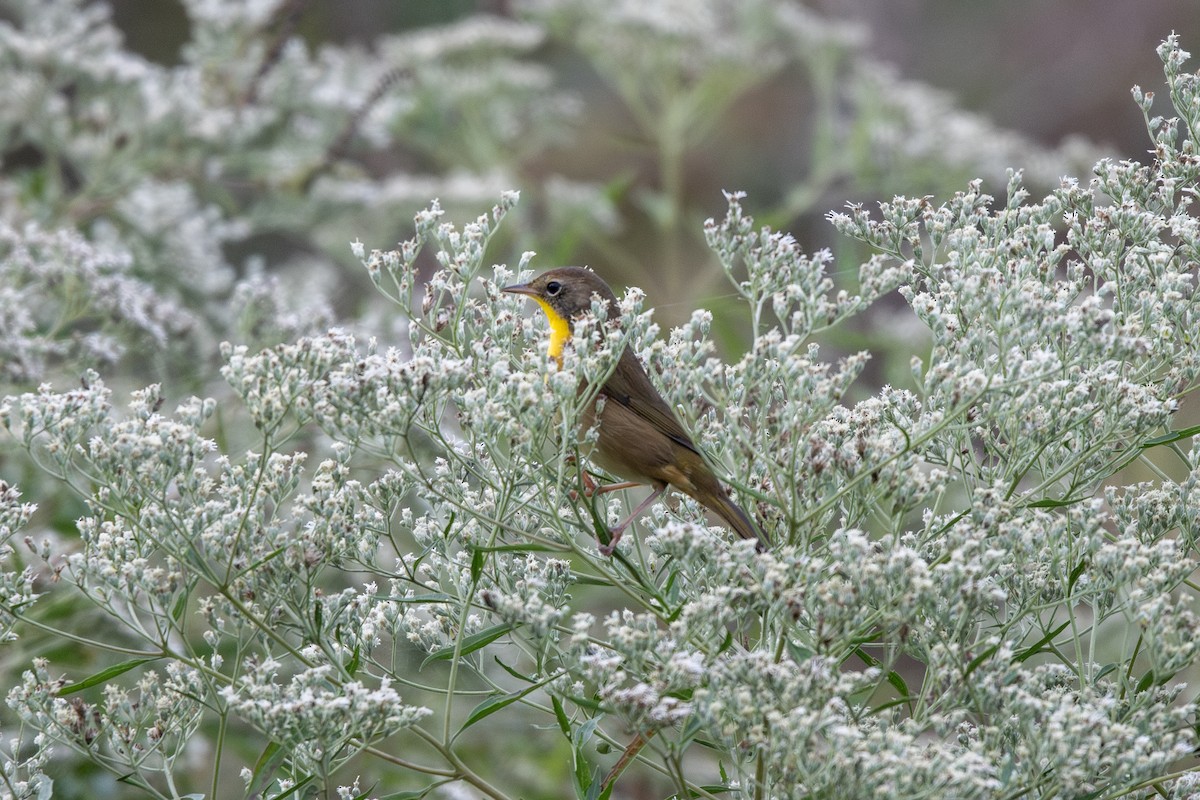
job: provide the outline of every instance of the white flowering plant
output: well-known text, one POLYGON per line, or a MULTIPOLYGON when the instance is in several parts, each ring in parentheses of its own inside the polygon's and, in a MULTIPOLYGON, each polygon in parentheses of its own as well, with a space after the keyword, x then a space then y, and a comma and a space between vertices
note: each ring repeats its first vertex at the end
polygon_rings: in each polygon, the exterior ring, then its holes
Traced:
MULTIPOLYGON (((268 277, 236 282, 220 245, 281 223, 327 236, 331 218, 393 209, 415 191, 489 187, 488 180, 347 179, 346 134, 384 143, 398 126, 429 152, 469 153, 485 176, 510 149, 540 147, 571 104, 544 103, 547 75, 517 59, 548 35, 575 42, 663 147, 664 220, 685 225, 677 168, 705 117, 788 59, 798 41, 851 50, 853 33, 777 3, 709 3, 681 29, 669 3, 526 2, 527 22, 490 27, 474 22, 382 43, 379 60, 333 46, 315 58, 268 32, 287 23, 281 4, 190 1, 195 40, 187 68, 163 71, 121 56, 98 9, 78 3, 18 4, 26 29, 0 25, 17 142, 35 142, 62 182, 31 169, 0 195, 5 385, 18 387, 77 370, 78 381, 5 391, 0 489, 0 629, 10 681, 0 722, 0 797, 33 798, 104 791, 142 797, 677 797, 1192 797, 1200 794, 1196 765, 1198 475, 1188 410, 1200 377, 1197 313, 1200 82, 1173 36, 1160 49, 1177 118, 1152 117, 1150 93, 1134 90, 1155 146, 1152 163, 1100 161, 1090 181, 1067 180, 1035 202, 1015 171, 999 201, 976 181, 947 201, 902 198, 829 216, 835 228, 874 253, 854 270, 750 219, 739 193, 701 232, 749 318, 750 348, 728 363, 716 357, 710 312, 663 333, 637 288, 577 323, 562 366, 545 356, 545 323, 499 289, 530 274, 532 252, 507 265, 490 262, 519 198, 507 191, 489 213, 456 227, 436 201, 415 217, 416 235, 393 250, 350 249, 399 324, 327 326, 329 308, 289 309, 268 277), (579 380, 599 383, 629 346, 773 544, 762 553, 709 521, 688 498, 664 498, 608 558, 596 547, 637 496, 582 493, 579 380), (166 382, 119 392, 103 373, 147 341, 219 363, 223 387, 189 399, 166 382), (886 319, 916 350, 905 386, 866 387, 872 351, 829 353, 825 337, 891 304, 886 319), (260 181, 274 188, 227 214, 234 188, 260 181), (261 316, 240 327, 224 316, 229 299, 261 316), (54 81, 77 82, 76 109, 61 100, 54 81), (479 67, 481 52, 502 53, 508 72, 479 67), (182 162, 153 144, 188 137, 182 162), (393 97, 386 88, 416 75, 417 91, 393 97), (726 48, 696 49, 735 24, 726 48), (662 48, 638 47, 650 30, 662 48)), ((890 158, 928 158, 900 147, 923 99, 912 87, 875 111, 893 126, 869 126, 890 158)), ((871 69, 862 96, 903 88, 871 69)), ((991 135, 976 119, 955 142, 979 144, 991 135)), ((984 172, 974 149, 950 154, 984 172)), ((784 203, 811 202, 811 186, 784 203)))

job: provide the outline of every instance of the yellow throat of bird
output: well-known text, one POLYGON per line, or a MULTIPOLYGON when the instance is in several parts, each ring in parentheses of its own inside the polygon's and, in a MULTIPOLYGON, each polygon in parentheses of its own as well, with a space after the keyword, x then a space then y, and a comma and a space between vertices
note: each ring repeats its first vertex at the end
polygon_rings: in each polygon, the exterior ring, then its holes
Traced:
POLYGON ((571 333, 569 320, 562 316, 546 301, 538 296, 534 298, 541 307, 549 322, 551 333, 548 349, 548 356, 556 360, 561 368, 563 350, 566 343, 571 337, 571 333))

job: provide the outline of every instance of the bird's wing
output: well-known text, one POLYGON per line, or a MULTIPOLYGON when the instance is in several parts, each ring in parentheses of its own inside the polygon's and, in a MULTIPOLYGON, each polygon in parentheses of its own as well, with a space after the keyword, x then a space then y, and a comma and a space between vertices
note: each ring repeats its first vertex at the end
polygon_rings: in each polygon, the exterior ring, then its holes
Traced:
POLYGON ((650 423, 656 429, 680 445, 700 455, 699 449, 685 431, 672 410, 653 385, 633 352, 627 348, 621 357, 621 361, 606 382, 601 393, 611 400, 619 403, 650 423))

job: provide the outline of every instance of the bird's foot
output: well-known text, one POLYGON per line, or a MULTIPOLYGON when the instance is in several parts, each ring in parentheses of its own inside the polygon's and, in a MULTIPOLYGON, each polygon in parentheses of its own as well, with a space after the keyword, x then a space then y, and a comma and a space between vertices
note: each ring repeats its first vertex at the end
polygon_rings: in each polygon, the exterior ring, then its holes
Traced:
POLYGON ((611 557, 615 550, 617 545, 623 534, 623 525, 622 528, 616 528, 609 530, 610 536, 608 544, 601 544, 597 538, 598 551, 605 557, 611 557))

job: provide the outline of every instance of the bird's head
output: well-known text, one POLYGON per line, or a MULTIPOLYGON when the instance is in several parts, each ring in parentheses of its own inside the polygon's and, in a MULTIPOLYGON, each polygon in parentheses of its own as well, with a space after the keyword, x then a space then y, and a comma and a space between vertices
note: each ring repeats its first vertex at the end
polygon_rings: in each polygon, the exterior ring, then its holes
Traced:
POLYGON ((593 296, 598 295, 608 302, 610 314, 616 313, 617 301, 611 289, 600 277, 590 270, 580 267, 564 267, 550 270, 537 276, 527 283, 503 287, 503 292, 525 295, 535 300, 546 314, 551 327, 550 356, 561 362, 563 348, 571 334, 573 321, 581 315, 591 310, 593 296))

